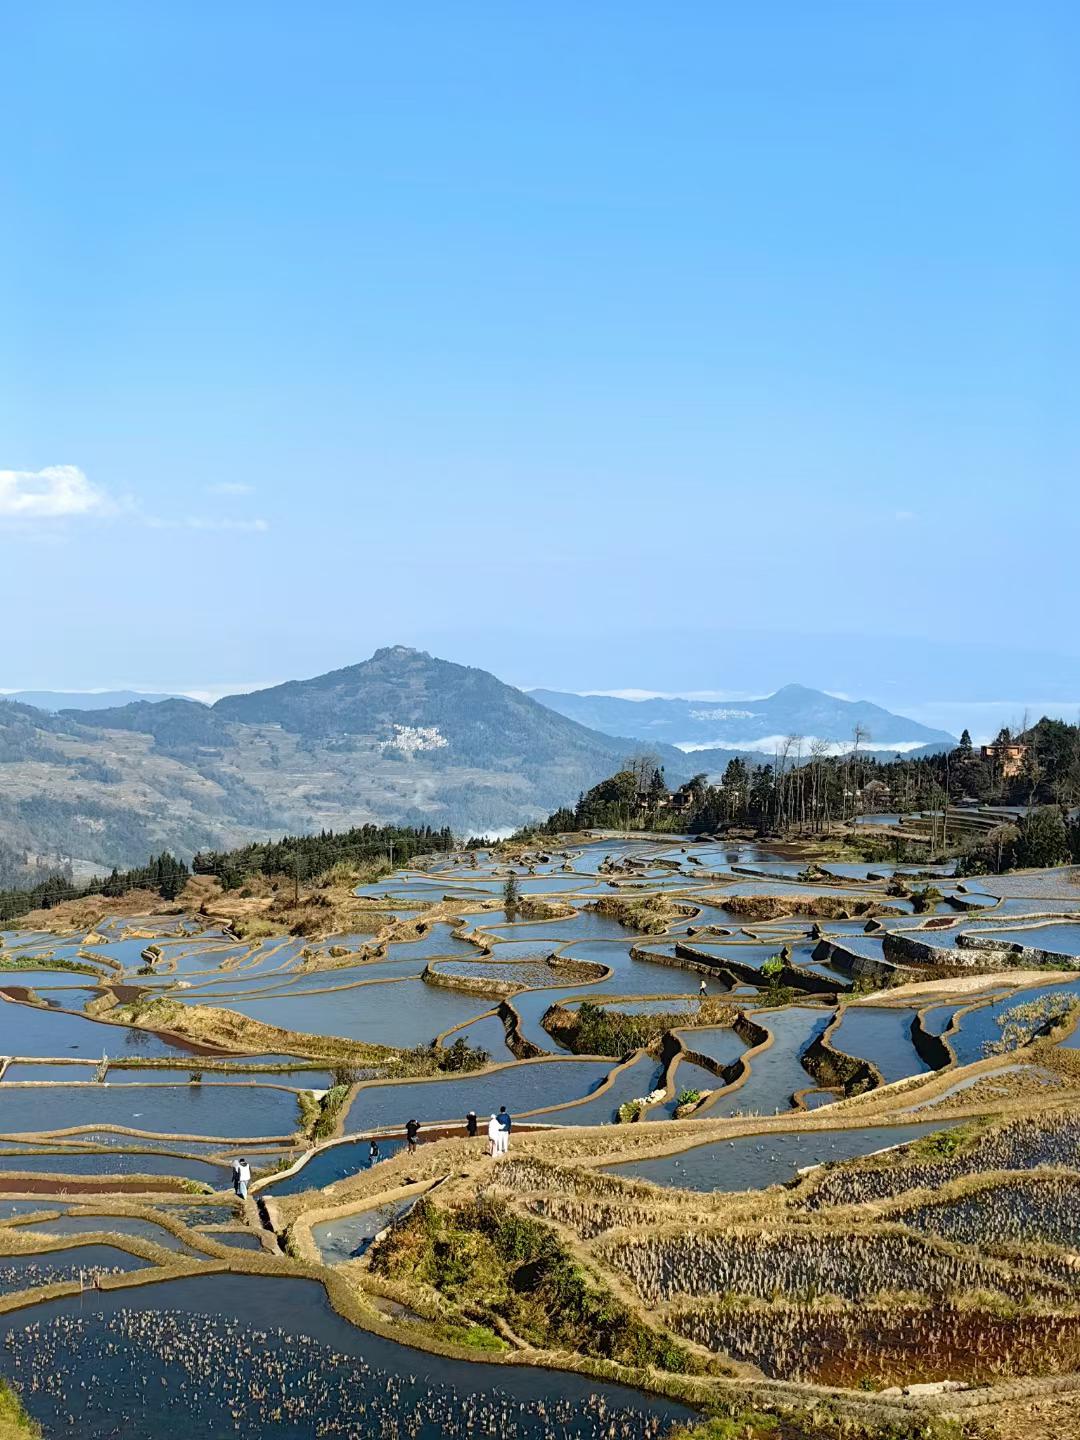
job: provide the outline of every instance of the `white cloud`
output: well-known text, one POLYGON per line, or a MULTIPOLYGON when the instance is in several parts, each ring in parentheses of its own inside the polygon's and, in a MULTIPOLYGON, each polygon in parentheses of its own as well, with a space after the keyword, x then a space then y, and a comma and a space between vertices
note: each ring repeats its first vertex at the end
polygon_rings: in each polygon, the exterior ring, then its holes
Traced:
MULTIPOLYGON (((676 748, 688 754, 707 749, 719 749, 752 751, 757 753, 774 754, 782 752, 789 741, 789 736, 777 735, 749 739, 723 738, 707 743, 676 742, 676 748)), ((906 752, 918 749, 927 742, 921 740, 894 742, 871 740, 867 744, 867 748, 873 751, 906 752)), ((852 741, 823 741, 827 745, 827 754, 842 755, 851 752, 852 741)), ((803 736, 803 755, 808 755, 811 744, 819 743, 819 737, 803 736)))
POLYGON ((116 508, 105 492, 92 484, 78 467, 69 465, 55 465, 36 471, 0 470, 0 517, 26 520, 53 519, 111 513, 116 508))
MULTIPOLYGON (((46 531, 38 522, 97 516, 124 516, 131 523, 153 529, 181 529, 259 533, 269 530, 269 522, 262 518, 210 517, 195 515, 176 518, 147 514, 137 499, 126 497, 119 501, 91 482, 78 466, 56 464, 37 471, 0 470, 0 521, 23 523, 28 538, 41 538, 46 531)), ((255 487, 237 482, 216 487, 216 493, 235 495, 252 493, 255 487)), ((49 529, 50 538, 64 537, 64 529, 49 529)))
POLYGON ((675 699, 712 702, 725 701, 742 701, 759 698, 746 691, 701 690, 686 690, 675 692, 627 688, 606 690, 591 690, 572 692, 585 697, 597 696, 635 701, 642 701, 654 699, 675 699))
POLYGON ((894 518, 900 522, 908 522, 913 521, 916 517, 915 512, 905 509, 901 509, 894 512, 894 518))
POLYGON ((232 481, 225 481, 206 485, 205 489, 208 494, 224 496, 246 496, 255 493, 255 485, 246 482, 232 481))

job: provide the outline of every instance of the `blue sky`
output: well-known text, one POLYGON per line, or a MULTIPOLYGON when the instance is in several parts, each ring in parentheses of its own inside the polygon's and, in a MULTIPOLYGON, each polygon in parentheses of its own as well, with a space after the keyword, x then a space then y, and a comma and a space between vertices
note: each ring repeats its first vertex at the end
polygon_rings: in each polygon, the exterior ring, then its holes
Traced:
POLYGON ((2 687, 223 689, 317 673, 398 641, 489 668, 521 685, 755 693, 795 680, 909 709, 958 702, 1080 704, 1078 430, 1077 7, 1050 3, 858 3, 509 5, 43 4, 6 10, 6 107, 0 240, 0 593, 9 619, 2 687))

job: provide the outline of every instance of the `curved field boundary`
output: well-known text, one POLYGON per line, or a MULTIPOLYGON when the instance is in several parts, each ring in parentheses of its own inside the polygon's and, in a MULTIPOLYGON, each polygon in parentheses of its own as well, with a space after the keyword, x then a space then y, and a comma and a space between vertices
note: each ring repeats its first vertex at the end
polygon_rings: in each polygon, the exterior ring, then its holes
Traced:
POLYGON ((856 1095, 883 1086, 884 1078, 877 1066, 868 1059, 852 1055, 833 1046, 832 1039, 843 1020, 847 1007, 840 1007, 821 1035, 814 1039, 800 1057, 802 1064, 818 1083, 819 1088, 844 1090, 845 1096, 856 1095))
MULTIPOLYGON (((456 1080, 490 1074, 511 1068, 519 1069, 523 1065, 582 1063, 586 1064, 609 1063, 613 1066, 599 1086, 585 1095, 556 1105, 544 1106, 515 1112, 515 1119, 565 1110, 586 1100, 593 1100, 610 1088, 617 1074, 643 1052, 637 1051, 629 1059, 616 1063, 609 1056, 573 1055, 569 1054, 556 1056, 547 1054, 485 1066, 459 1075, 420 1076, 397 1079, 375 1079, 363 1081, 352 1087, 341 1112, 343 1125, 346 1115, 362 1092, 368 1088, 389 1086, 398 1087, 436 1083, 441 1080, 452 1083, 456 1080)), ((379 1135, 401 1127, 377 1126, 355 1133, 379 1135)), ((455 1123, 451 1117, 424 1122, 434 1127, 455 1123)))
MULTIPOLYGON (((714 957, 708 953, 677 941, 674 948, 676 961, 690 961, 697 967, 726 969, 740 981, 763 989, 769 982, 759 968, 747 965, 726 955, 714 957)), ((785 961, 775 977, 777 984, 796 990, 803 994, 832 996, 850 992, 851 987, 830 981, 815 973, 785 961)))
POLYGON ((726 1097, 742 1088, 751 1079, 753 1058, 773 1046, 775 1038, 773 1032, 749 1017, 745 1011, 741 1011, 732 1028, 741 1038, 745 1039, 750 1047, 732 1065, 733 1076, 727 1085, 716 1090, 702 1102, 697 1113, 704 1113, 722 1096, 726 1097))

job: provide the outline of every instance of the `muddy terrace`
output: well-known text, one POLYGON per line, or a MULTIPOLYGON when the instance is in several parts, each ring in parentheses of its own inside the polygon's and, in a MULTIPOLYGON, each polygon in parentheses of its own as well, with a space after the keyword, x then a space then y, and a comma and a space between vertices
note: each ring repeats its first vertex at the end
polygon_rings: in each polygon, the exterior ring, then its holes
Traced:
POLYGON ((917 915, 911 893, 928 878, 882 866, 803 867, 756 846, 704 840, 567 837, 555 850, 446 856, 356 892, 351 933, 304 940, 282 935, 244 941, 210 913, 100 917, 90 932, 4 931, 0 953, 0 1364, 45 1426, 152 1436, 182 1413, 191 1434, 334 1435, 391 1423, 414 1435, 651 1436, 715 1399, 785 1407, 824 1397, 853 1416, 901 1422, 932 1410, 977 1423, 996 1413, 1002 1384, 1014 1400, 1072 1386, 1080 1367, 1077 1193, 1080 1186, 1080 892, 1048 875, 1032 899, 932 875, 942 899, 917 915), (506 1157, 486 1155, 487 1116, 505 1104, 516 1121, 506 1157), (231 1164, 243 1155, 254 1175, 246 1200, 231 1193, 231 1164), (521 902, 507 914, 502 892, 513 871, 521 902), (402 1143, 409 1118, 422 1124, 415 1154, 402 1143), (480 1137, 465 1137, 467 1111, 480 1115, 480 1137))

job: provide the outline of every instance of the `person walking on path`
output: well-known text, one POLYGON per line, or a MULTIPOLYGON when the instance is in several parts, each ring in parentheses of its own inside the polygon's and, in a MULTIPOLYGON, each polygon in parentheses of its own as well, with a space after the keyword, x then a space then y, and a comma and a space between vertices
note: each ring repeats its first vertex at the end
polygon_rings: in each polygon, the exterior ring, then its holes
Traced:
POLYGON ((251 1179, 251 1170, 245 1158, 241 1158, 234 1165, 234 1191, 241 1200, 246 1200, 251 1179))
POLYGON ((505 1106, 501 1106, 498 1113, 497 1122, 500 1128, 500 1140, 499 1153, 508 1153, 510 1135, 512 1128, 512 1119, 505 1106))
POLYGON ((468 1138, 476 1138, 478 1134, 478 1118, 475 1111, 469 1111, 466 1117, 466 1132, 468 1138))
POLYGON ((708 994, 706 982, 703 977, 699 986, 699 998, 702 1002, 706 999, 708 994))
POLYGON ((405 1125, 405 1131, 407 1142, 407 1149, 409 1154, 415 1154, 417 1145, 417 1136, 421 1127, 419 1121, 412 1117, 405 1125))
POLYGON ((375 1138, 370 1139, 368 1158, 370 1167, 377 1163, 381 1158, 378 1142, 375 1138))
POLYGON ((492 1113, 487 1127, 488 1143, 488 1155, 494 1157, 500 1153, 500 1140, 502 1129, 496 1115, 492 1113))

